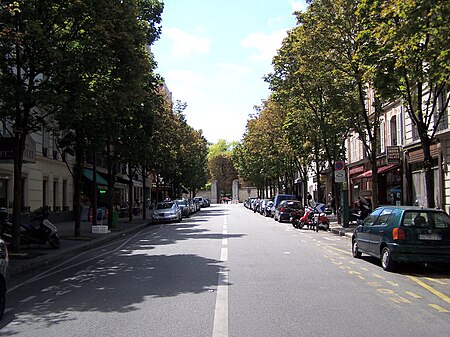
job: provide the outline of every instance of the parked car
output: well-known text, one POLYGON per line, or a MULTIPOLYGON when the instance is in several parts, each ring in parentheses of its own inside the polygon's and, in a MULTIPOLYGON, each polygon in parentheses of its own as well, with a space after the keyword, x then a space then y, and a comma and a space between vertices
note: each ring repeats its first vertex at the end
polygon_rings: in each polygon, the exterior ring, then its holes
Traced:
POLYGON ((161 202, 157 203, 152 215, 152 219, 156 222, 166 222, 175 221, 179 222, 182 220, 182 216, 181 209, 176 202, 172 201, 161 202))
POLYGON ((296 200, 283 200, 278 206, 275 211, 274 216, 274 220, 277 221, 281 222, 283 221, 290 220, 291 214, 294 210, 295 211, 302 209, 302 205, 300 201, 296 200))
POLYGON ((6 301, 7 284, 8 278, 8 267, 9 257, 7 247, 4 241, 0 239, 0 319, 1 319, 4 313, 6 301))
POLYGON ((182 216, 185 217, 189 217, 191 213, 190 208, 186 199, 177 199, 175 201, 181 209, 182 216))
POLYGON ((271 210, 272 204, 273 206, 273 201, 270 199, 264 199, 261 201, 261 205, 259 210, 260 214, 266 216, 270 216, 271 210))
POLYGON ((274 198, 274 204, 271 209, 271 216, 273 217, 275 213, 276 209, 283 200, 295 200, 297 199, 295 195, 287 194, 277 194, 274 198))
POLYGON ((391 271, 395 269, 397 262, 450 263, 450 216, 442 210, 409 206, 385 206, 375 209, 355 230, 352 237, 352 253, 355 258, 360 258, 362 253, 370 255, 380 259, 382 268, 387 271, 391 271))
POLYGON ((195 197, 194 200, 196 200, 199 204, 201 208, 203 207, 207 207, 207 203, 206 203, 204 198, 202 197, 195 197))

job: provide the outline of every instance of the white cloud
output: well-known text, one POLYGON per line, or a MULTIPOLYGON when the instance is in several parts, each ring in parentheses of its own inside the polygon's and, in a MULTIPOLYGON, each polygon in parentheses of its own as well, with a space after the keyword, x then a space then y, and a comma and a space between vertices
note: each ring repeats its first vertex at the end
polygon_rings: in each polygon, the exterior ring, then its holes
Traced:
POLYGON ((201 98, 205 95, 204 94, 202 88, 205 84, 207 82, 207 78, 199 74, 197 74, 191 71, 175 70, 170 72, 165 76, 165 80, 170 91, 172 92, 175 99, 179 99, 183 101, 189 101, 190 99, 201 98))
POLYGON ((259 53, 251 56, 250 59, 254 61, 269 60, 276 55, 277 51, 281 46, 282 41, 287 35, 287 31, 281 30, 268 35, 260 32, 252 33, 245 39, 240 42, 246 48, 251 48, 258 49, 259 53))
POLYGON ((175 57, 180 57, 189 56, 196 53, 203 54, 208 53, 210 50, 211 39, 204 37, 193 35, 186 32, 180 29, 176 28, 170 28, 164 31, 164 33, 173 43, 171 54, 175 57))
POLYGON ((291 4, 293 11, 306 11, 307 7, 307 6, 305 1, 301 1, 289 0, 290 5, 291 4))
POLYGON ((247 74, 251 72, 251 69, 247 67, 236 64, 232 64, 222 63, 218 62, 215 66, 220 69, 227 71, 235 72, 241 74, 247 74))

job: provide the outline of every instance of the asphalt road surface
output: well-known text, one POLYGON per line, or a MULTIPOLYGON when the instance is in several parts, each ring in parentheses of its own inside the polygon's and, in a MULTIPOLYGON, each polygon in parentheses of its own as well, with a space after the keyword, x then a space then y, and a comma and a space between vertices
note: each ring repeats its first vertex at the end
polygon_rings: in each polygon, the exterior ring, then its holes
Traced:
POLYGON ((297 230, 287 223, 279 223, 249 211, 241 205, 214 205, 179 223, 153 226, 104 246, 72 257, 63 263, 24 275, 14 280, 8 295, 7 310, 0 324, 0 336, 109 336, 205 336, 209 337, 286 336, 448 336, 450 331, 450 273, 443 268, 416 266, 405 266, 396 273, 383 272, 378 261, 371 258, 356 259, 352 258, 350 239, 321 231, 297 230))

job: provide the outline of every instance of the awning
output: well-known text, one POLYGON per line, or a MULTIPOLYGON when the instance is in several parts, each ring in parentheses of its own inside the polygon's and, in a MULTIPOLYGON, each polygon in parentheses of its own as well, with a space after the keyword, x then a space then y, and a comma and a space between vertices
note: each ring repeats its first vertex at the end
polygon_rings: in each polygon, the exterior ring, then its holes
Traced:
MULTIPOLYGON (((106 187, 108 186, 108 183, 106 179, 101 175, 97 172, 96 177, 97 185, 100 185, 106 187)), ((93 169, 85 168, 83 170, 83 174, 86 178, 92 182, 93 182, 93 169)))
MULTIPOLYGON (((389 165, 378 167, 377 172, 379 174, 386 172, 398 166, 397 164, 393 164, 389 165)), ((351 179, 355 179, 370 178, 372 175, 372 170, 369 170, 351 179)))

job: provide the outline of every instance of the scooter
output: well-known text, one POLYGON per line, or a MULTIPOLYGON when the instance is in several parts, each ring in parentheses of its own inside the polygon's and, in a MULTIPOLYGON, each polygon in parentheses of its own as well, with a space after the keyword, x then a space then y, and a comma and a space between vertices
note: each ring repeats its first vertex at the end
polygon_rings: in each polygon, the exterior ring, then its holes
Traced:
POLYGON ((300 221, 304 214, 304 210, 302 209, 298 210, 296 210, 291 213, 290 217, 290 221, 294 228, 298 229, 299 227, 300 221))
POLYGON ((304 214, 300 218, 296 219, 292 217, 292 222, 294 227, 301 229, 306 225, 310 229, 315 230, 316 232, 320 229, 327 231, 329 228, 330 224, 329 220, 327 216, 324 212, 319 212, 311 207, 305 207, 304 214))
MULTIPOLYGON (((57 227, 48 220, 49 211, 45 208, 39 208, 30 215, 31 223, 21 224, 20 231, 20 239, 21 243, 29 245, 32 244, 37 244, 44 245, 48 242, 52 248, 60 248, 60 242, 57 227)), ((6 209, 0 209, 0 218, 2 229, 2 236, 7 243, 10 243, 12 238, 12 223, 7 220, 7 213, 6 209)))
POLYGON ((364 221, 367 216, 371 213, 371 206, 370 204, 366 199, 360 198, 358 202, 358 206, 359 210, 354 210, 353 212, 349 212, 349 221, 354 222, 360 222, 364 221))

